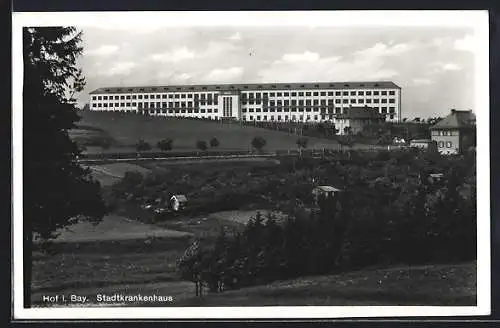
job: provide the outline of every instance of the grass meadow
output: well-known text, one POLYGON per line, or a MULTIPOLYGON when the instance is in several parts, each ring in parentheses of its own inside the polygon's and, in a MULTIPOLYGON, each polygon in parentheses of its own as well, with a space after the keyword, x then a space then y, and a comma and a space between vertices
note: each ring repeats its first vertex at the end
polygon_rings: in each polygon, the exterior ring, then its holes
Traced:
MULTIPOLYGON (((94 145, 100 138, 110 140, 111 147, 104 151, 111 152, 121 151, 126 152, 135 151, 135 145, 139 139, 143 139, 155 148, 158 141, 168 138, 173 139, 173 151, 191 151, 196 150, 196 141, 201 140, 208 141, 215 136, 220 141, 219 150, 251 150, 251 140, 257 136, 263 137, 267 143, 264 149, 271 151, 279 149, 297 149, 297 136, 289 133, 254 127, 242 126, 235 122, 222 124, 216 121, 207 121, 176 118, 170 118, 137 115, 133 113, 119 113, 80 111, 81 121, 77 123, 77 128, 70 131, 71 137, 81 144, 87 145, 87 152, 103 152, 102 148, 94 145)), ((339 144, 334 140, 314 138, 309 138, 308 147, 313 148, 333 147, 339 144)))

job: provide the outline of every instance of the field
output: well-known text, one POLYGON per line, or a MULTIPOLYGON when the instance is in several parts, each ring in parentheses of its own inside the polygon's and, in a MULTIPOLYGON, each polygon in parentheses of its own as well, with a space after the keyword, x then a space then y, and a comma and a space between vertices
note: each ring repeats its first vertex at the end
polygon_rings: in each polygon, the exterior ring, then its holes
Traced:
MULTIPOLYGON (((159 140, 170 138, 174 140, 173 146, 174 150, 189 151, 196 150, 196 141, 203 140, 208 142, 211 138, 216 137, 220 143, 218 150, 249 150, 251 141, 255 136, 262 136, 267 142, 265 149, 269 150, 298 148, 296 142, 298 137, 287 133, 260 128, 240 126, 236 123, 226 123, 222 125, 220 122, 183 119, 177 118, 166 118, 145 116, 128 113, 103 113, 83 111, 79 113, 83 119, 77 123, 78 128, 69 132, 72 138, 81 144, 85 144, 88 152, 101 152, 102 148, 95 144, 100 138, 109 140, 111 144, 107 152, 118 151, 135 151, 135 145, 139 139, 143 139, 154 147, 159 140)), ((317 138, 309 138, 309 148, 319 148, 337 145, 337 141, 317 138)))

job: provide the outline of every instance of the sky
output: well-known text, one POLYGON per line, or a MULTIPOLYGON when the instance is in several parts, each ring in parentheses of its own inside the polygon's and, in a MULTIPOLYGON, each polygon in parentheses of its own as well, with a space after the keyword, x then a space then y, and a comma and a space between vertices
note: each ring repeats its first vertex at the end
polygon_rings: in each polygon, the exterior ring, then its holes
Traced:
POLYGON ((412 118, 419 117, 423 118, 447 115, 451 109, 474 109, 474 52, 475 42, 473 29, 465 27, 364 26, 360 27, 327 26, 166 26, 134 25, 130 26, 110 27, 82 27, 84 51, 79 61, 87 81, 87 85, 79 100, 80 107, 88 101, 88 93, 100 87, 182 84, 294 82, 321 82, 390 80, 402 87, 402 117, 412 118))

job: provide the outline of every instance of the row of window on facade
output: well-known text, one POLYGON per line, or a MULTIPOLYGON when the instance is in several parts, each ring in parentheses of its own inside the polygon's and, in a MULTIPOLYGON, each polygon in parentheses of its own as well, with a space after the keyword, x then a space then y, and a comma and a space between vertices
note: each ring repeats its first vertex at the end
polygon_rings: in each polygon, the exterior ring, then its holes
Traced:
POLYGON ((451 141, 439 141, 438 143, 438 147, 441 148, 452 148, 453 144, 451 141))
MULTIPOLYGON (((389 95, 394 97, 395 91, 345 91, 341 92, 339 91, 333 92, 334 91, 324 92, 258 92, 254 93, 252 92, 242 93, 242 99, 251 98, 282 97, 286 97, 293 96, 291 97, 332 96, 378 96, 380 95, 385 96, 389 95)), ((186 93, 178 93, 174 94, 159 94, 119 95, 109 95, 111 96, 104 95, 92 96, 92 100, 108 100, 143 99, 184 99, 188 98, 199 99, 208 99, 217 98, 217 93, 200 94, 186 93)))
MULTIPOLYGON (((152 113, 156 113, 161 114, 159 113, 168 114, 166 113, 173 114, 195 114, 202 113, 200 114, 211 113, 218 113, 218 108, 195 109, 168 109, 164 108, 160 109, 159 108, 157 109, 149 109, 149 113, 154 114, 152 113)), ((127 112, 137 112, 137 110, 124 110, 127 112)), ((122 110, 116 110, 119 111, 124 111, 122 110)))
MULTIPOLYGON (((276 108, 242 108, 242 112, 245 113, 250 112, 248 113, 258 112, 256 113, 265 112, 285 112, 289 111, 294 112, 317 112, 319 111, 323 113, 329 112, 327 113, 333 114, 335 109, 335 114, 347 113, 348 106, 343 108, 341 107, 318 108, 308 107, 300 107, 282 108, 278 107, 276 108)), ((395 113, 395 107, 384 107, 372 107, 376 110, 383 114, 387 114, 389 109, 389 113, 395 113)))
MULTIPOLYGON (((305 100, 299 99, 301 100, 278 100, 276 101, 272 100, 263 104, 269 104, 269 106, 289 106, 290 104, 293 106, 297 105, 301 106, 305 105, 309 106, 312 105, 316 106, 321 105, 323 106, 337 104, 357 104, 373 104, 371 103, 377 104, 381 103, 385 104, 388 103, 395 104, 395 98, 371 99, 358 99, 352 98, 350 99, 341 99, 319 100, 317 99, 313 100, 309 99, 305 100)), ((247 101, 242 101, 242 105, 251 104, 260 104, 263 102, 256 100, 254 101, 251 100, 247 101)))
MULTIPOLYGON (((320 115, 298 115, 300 121, 304 121, 304 117, 307 121, 312 120, 317 121, 319 117, 323 120, 334 120, 335 116, 332 114, 327 115, 324 114, 320 115)), ((263 116, 259 115, 254 116, 249 114, 248 120, 253 121, 268 121, 268 116, 263 114, 263 116)), ((289 121, 289 115, 282 116, 277 114, 276 119, 281 122, 283 118, 285 121, 289 121)), ((295 115, 291 115, 291 120, 296 121, 298 116, 295 115)), ((275 120, 275 116, 269 116, 269 118, 272 122, 275 120)), ((243 114, 242 120, 246 121, 247 117, 243 114)), ((365 120, 362 122, 368 124, 370 120, 365 120)), ((390 119, 394 119, 394 115, 390 115, 390 119)), ((345 120, 340 119, 339 122, 343 123, 345 120)))
POLYGON ((309 97, 313 96, 316 97, 321 96, 323 97, 328 96, 332 97, 333 96, 378 96, 380 95, 385 96, 389 95, 394 96, 396 92, 392 90, 388 91, 384 90, 385 91, 340 91, 306 92, 261 92, 251 93, 253 92, 242 93, 242 98, 248 97, 250 98, 254 97, 258 98, 263 97, 305 97, 309 97))
POLYGON ((435 130, 435 135, 440 136, 453 136, 452 131, 448 130, 437 130, 436 132, 435 130))
POLYGON ((154 103, 154 102, 149 103, 147 102, 142 102, 136 103, 138 102, 116 103, 92 103, 92 108, 103 107, 129 107, 150 108, 161 108, 165 107, 174 108, 183 108, 196 106, 203 105, 201 106, 210 105, 218 105, 217 101, 213 102, 209 101, 191 102, 158 102, 154 103))

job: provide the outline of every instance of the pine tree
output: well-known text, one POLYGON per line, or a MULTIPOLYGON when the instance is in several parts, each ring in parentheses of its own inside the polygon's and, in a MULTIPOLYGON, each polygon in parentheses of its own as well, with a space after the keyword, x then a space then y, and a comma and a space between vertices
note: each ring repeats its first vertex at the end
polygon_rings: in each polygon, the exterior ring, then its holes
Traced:
POLYGON ((75 94, 83 90, 85 81, 81 70, 76 67, 76 61, 83 49, 80 45, 82 34, 72 27, 39 27, 35 28, 24 28, 23 33, 24 78, 23 97, 23 108, 24 186, 24 240, 25 306, 30 307, 31 263, 31 255, 34 236, 38 236, 44 240, 50 240, 56 231, 80 219, 87 219, 97 223, 107 211, 100 195, 100 184, 91 177, 90 170, 80 166, 76 160, 81 151, 68 135, 68 130, 74 127, 79 118, 76 109, 75 94))

